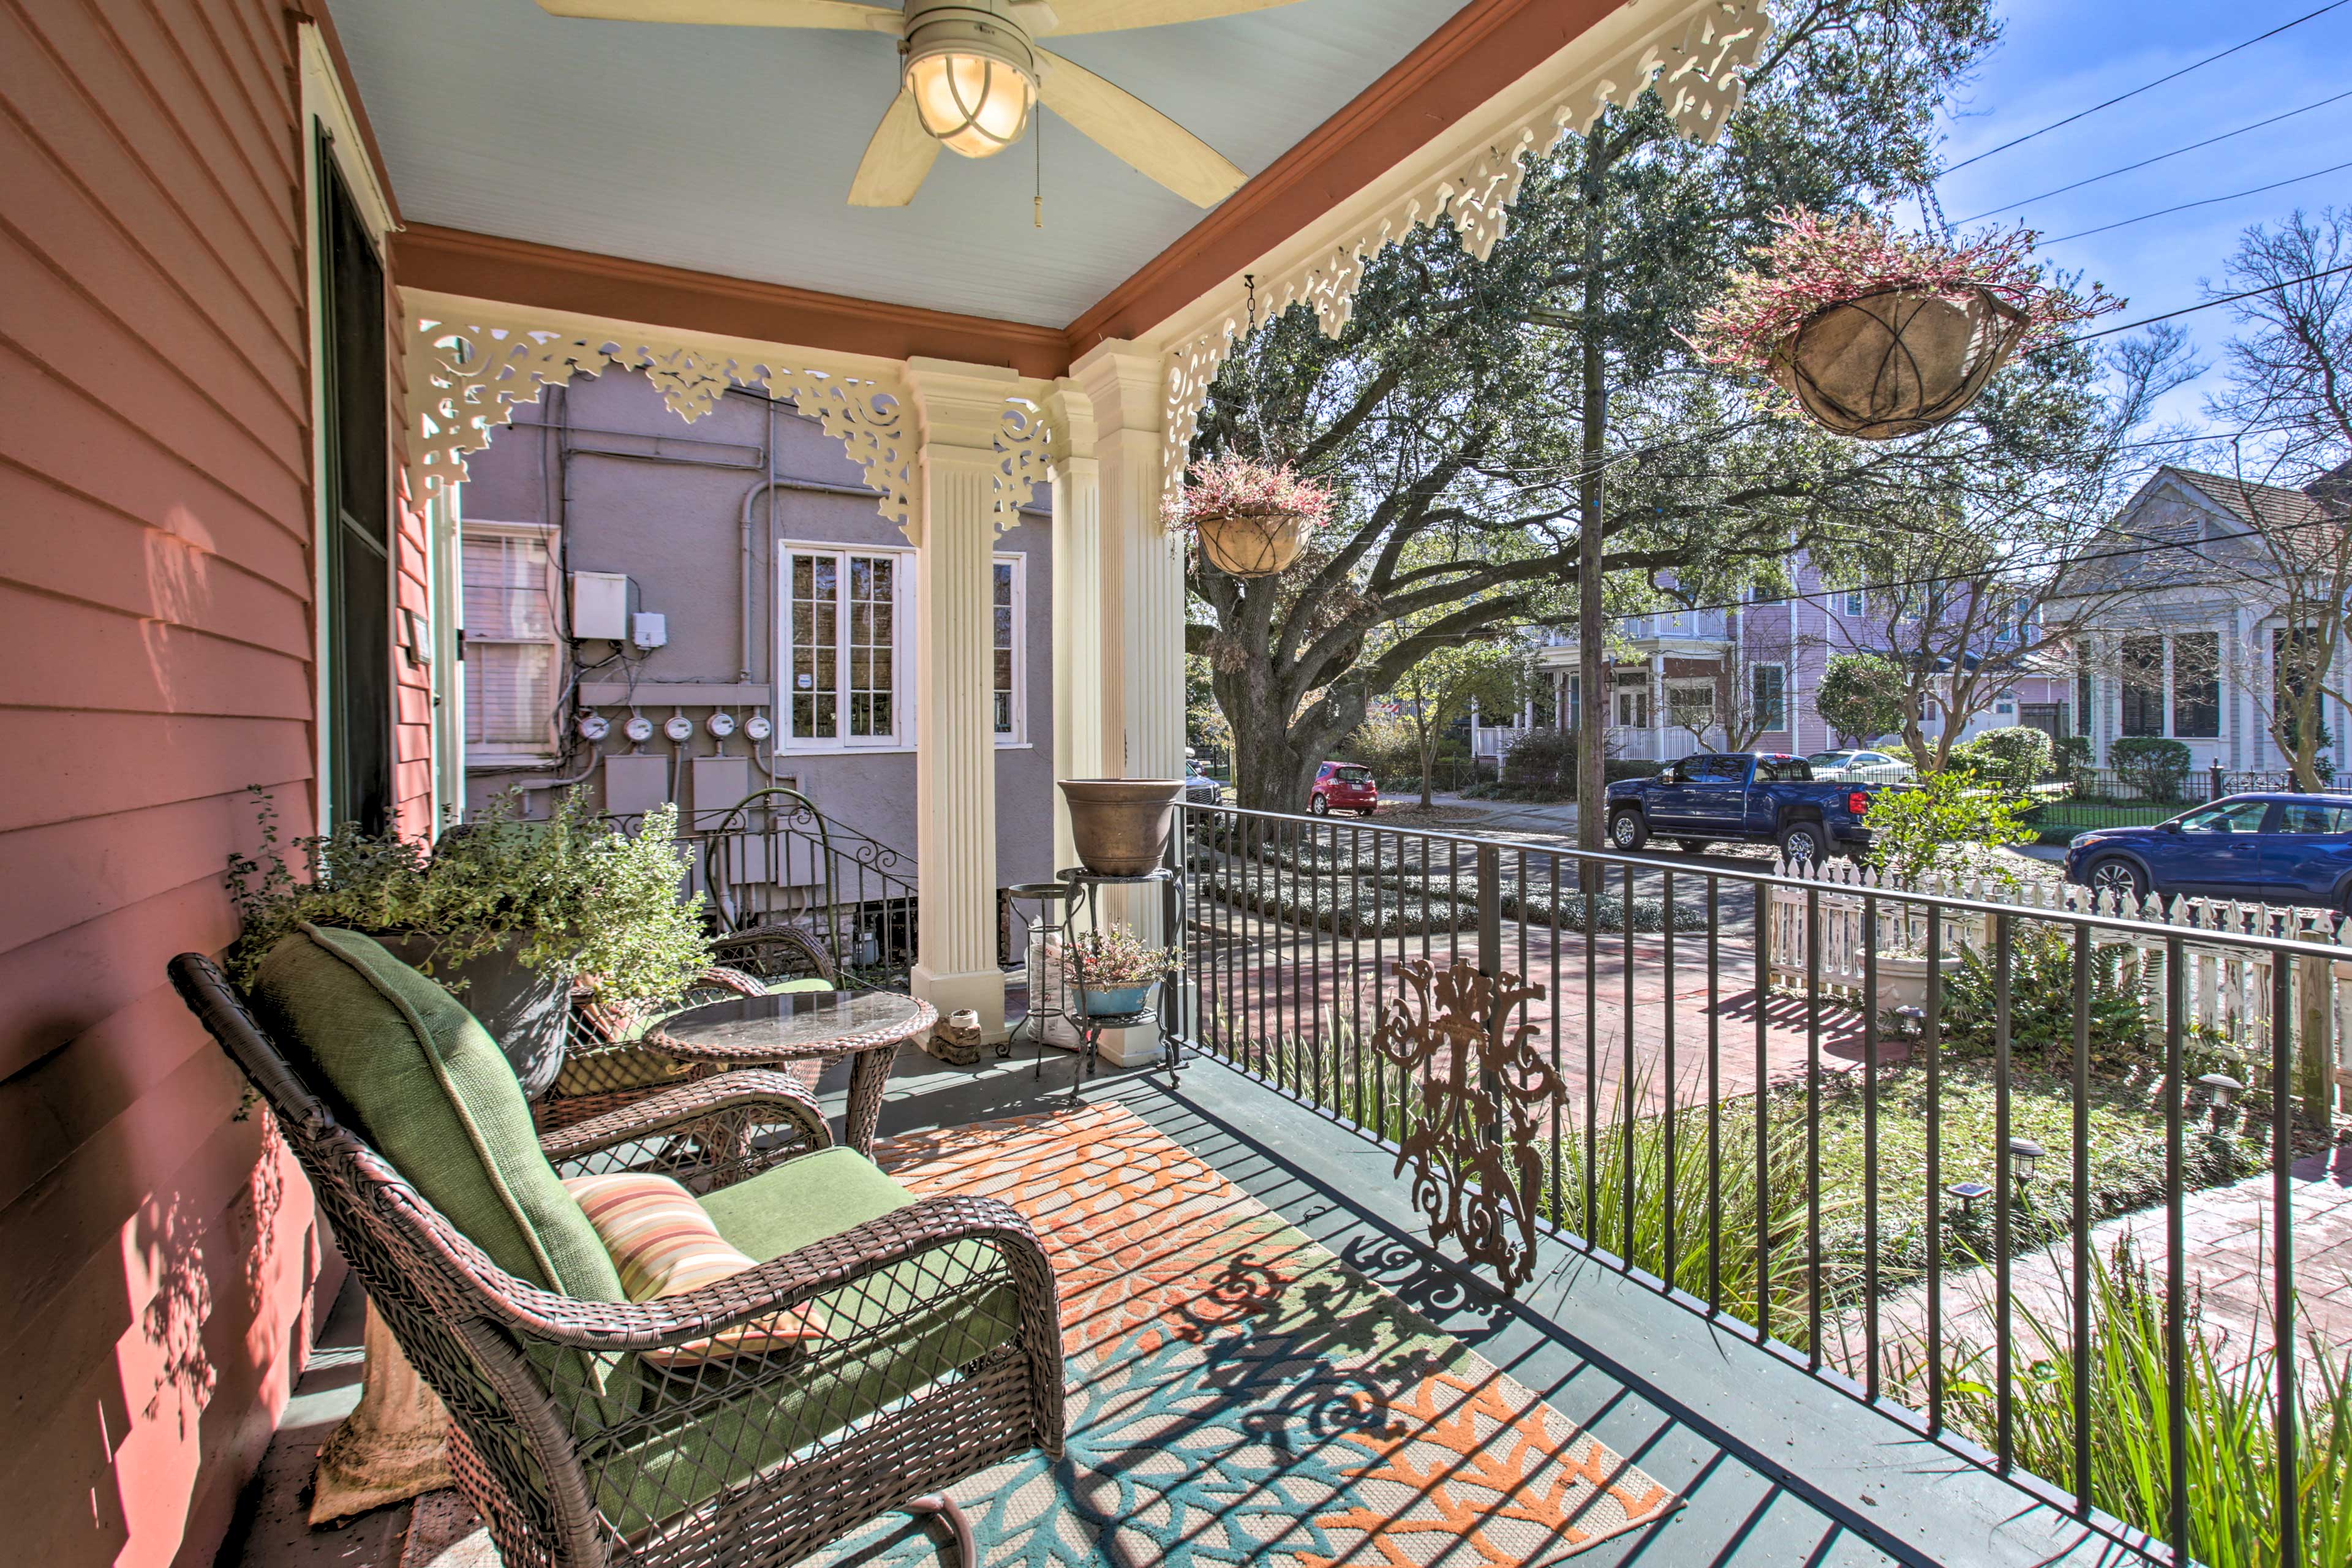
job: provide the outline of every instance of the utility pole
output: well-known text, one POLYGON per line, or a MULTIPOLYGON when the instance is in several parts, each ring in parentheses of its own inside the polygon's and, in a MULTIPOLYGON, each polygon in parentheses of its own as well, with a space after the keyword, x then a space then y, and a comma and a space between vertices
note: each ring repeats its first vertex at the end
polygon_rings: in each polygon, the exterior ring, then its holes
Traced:
MULTIPOLYGON (((1578 625, 1580 700, 1578 731, 1578 845, 1581 850, 1599 851, 1604 845, 1605 735, 1609 695, 1604 689, 1602 462, 1607 401, 1601 315, 1604 305, 1602 136, 1599 121, 1587 134, 1581 187, 1587 203, 1580 322, 1582 435, 1579 493, 1580 513, 1578 625)), ((1580 864, 1579 887, 1589 895, 1600 889, 1601 866, 1589 858, 1580 864)))

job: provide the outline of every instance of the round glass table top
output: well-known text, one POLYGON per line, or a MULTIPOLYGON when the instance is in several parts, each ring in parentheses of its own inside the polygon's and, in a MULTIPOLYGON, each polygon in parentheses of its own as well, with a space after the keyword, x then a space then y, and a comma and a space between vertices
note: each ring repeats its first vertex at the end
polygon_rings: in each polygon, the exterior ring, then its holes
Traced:
POLYGON ((861 1043, 886 1044, 913 1032, 932 1011, 927 1004, 908 996, 886 992, 803 992, 731 998, 688 1009, 660 1021, 658 1032, 675 1041, 706 1050, 723 1050, 751 1058, 772 1058, 817 1049, 854 1049, 861 1043))

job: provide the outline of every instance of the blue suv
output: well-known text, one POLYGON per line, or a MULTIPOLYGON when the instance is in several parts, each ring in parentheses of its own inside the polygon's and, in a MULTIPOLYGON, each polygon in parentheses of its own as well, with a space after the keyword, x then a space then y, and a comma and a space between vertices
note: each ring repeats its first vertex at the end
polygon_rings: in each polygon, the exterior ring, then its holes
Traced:
POLYGON ((2067 881, 2132 897, 2211 896, 2284 905, 2316 905, 2352 914, 2352 796, 2294 794, 2234 795, 2155 826, 2095 829, 2078 835, 2070 842, 2063 867, 2067 881))

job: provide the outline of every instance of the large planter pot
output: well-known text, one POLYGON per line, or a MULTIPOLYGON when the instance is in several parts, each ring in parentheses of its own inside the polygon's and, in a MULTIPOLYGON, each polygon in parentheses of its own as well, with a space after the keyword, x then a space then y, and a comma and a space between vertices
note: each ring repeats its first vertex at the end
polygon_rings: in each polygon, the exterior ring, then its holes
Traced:
POLYGON ((1980 288, 1961 303, 1939 295, 1892 289, 1827 305, 1811 315, 1775 348, 1769 367, 1772 378, 1797 398, 1810 417, 1836 433, 1864 439, 1887 439, 1917 433, 1946 422, 1966 409, 2014 350, 2029 324, 2023 312, 1980 288))
MULTIPOLYGON (((1877 960, 1879 1005, 1884 1011, 1908 1006, 1924 1006, 1927 996, 1927 980, 1929 961, 1924 953, 1913 954, 1882 954, 1877 960)), ((1945 954, 1939 964, 1947 979, 1959 969, 1963 961, 1958 954, 1945 954)))
POLYGON ((1239 514, 1199 519, 1195 524, 1203 556, 1214 567, 1231 576, 1245 579, 1275 575, 1290 565, 1304 549, 1307 531, 1303 520, 1296 513, 1281 512, 1263 514, 1239 514))
POLYGON ((514 956, 514 942, 460 963, 435 958, 437 939, 413 932, 372 932, 393 955, 418 967, 432 960, 432 978, 445 985, 484 1025, 514 1068, 527 1099, 537 1099, 551 1087, 564 1059, 570 989, 568 982, 542 975, 521 965, 514 956))
POLYGON ((1175 805, 1184 791, 1183 780, 1066 780, 1059 783, 1070 812, 1075 846, 1085 868, 1099 876, 1145 877, 1163 864, 1175 805))
POLYGON ((1140 985, 1095 988, 1087 989, 1085 1011, 1088 1016, 1107 1016, 1134 1014, 1145 1011, 1156 982, 1148 982, 1140 985))

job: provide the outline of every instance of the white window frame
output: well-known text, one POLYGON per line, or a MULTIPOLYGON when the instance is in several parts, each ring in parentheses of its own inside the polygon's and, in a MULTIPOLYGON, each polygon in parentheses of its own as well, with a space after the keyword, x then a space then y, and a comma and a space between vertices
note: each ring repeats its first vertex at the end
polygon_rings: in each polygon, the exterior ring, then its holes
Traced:
MULTIPOLYGON (((558 571, 557 526, 549 523, 469 520, 463 524, 457 554, 459 604, 462 607, 464 592, 464 543, 466 538, 520 538, 539 541, 546 549, 547 592, 550 599, 550 634, 545 639, 494 638, 468 633, 465 639, 469 646, 528 646, 542 641, 552 649, 556 683, 560 690, 566 678, 570 649, 563 638, 564 620, 558 571)), ((535 749, 508 747, 490 742, 467 742, 467 762, 470 765, 551 762, 560 753, 555 718, 551 704, 542 745, 535 749)), ((470 716, 461 708, 457 722, 461 737, 470 726, 470 716)), ((467 672, 469 683, 479 679, 478 669, 467 672)), ((461 701, 470 700, 470 690, 461 693, 461 701)))
POLYGON ((1839 595, 1839 610, 1845 617, 1860 619, 1867 616, 1867 591, 1843 591, 1839 595))
POLYGON ((1762 660, 1750 662, 1748 667, 1748 700, 1752 708, 1756 699, 1756 671, 1769 668, 1780 673, 1779 723, 1764 725, 1762 732, 1793 734, 1790 707, 1790 673, 1786 661, 1762 660))
MULTIPOLYGON (((1011 566, 1011 730, 994 733, 994 743, 1001 749, 1021 748, 1029 745, 1027 688, 1028 683, 1026 590, 1026 552, 1006 552, 993 555, 993 566, 1011 566)), ((992 674, 992 721, 993 725, 993 670, 994 584, 992 569, 991 588, 992 674)))
POLYGON ((907 548, 808 540, 780 540, 776 546, 776 645, 774 649, 776 745, 783 752, 867 754, 912 752, 916 745, 918 652, 916 577, 918 552, 907 548), (854 737, 847 735, 848 653, 845 608, 836 619, 837 701, 835 734, 828 737, 803 737, 793 731, 792 567, 796 558, 822 556, 835 559, 840 594, 847 595, 849 556, 887 557, 894 563, 894 595, 892 651, 894 731, 887 737, 854 737))

